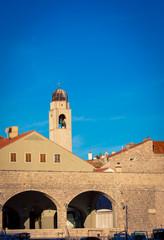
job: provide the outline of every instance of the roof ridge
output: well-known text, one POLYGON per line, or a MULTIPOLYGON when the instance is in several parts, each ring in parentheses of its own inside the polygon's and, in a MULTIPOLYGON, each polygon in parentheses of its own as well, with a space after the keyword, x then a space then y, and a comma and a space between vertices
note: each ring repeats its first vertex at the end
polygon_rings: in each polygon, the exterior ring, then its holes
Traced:
POLYGON ((140 145, 145 143, 149 141, 153 141, 150 139, 147 140, 139 143, 137 143, 133 145, 128 147, 129 148, 126 147, 121 150, 120 151, 113 154, 107 156, 107 158, 109 158, 116 155, 129 150, 140 145))
POLYGON ((1 149, 6 146, 14 142, 27 135, 35 131, 36 130, 31 130, 31 131, 20 134, 17 136, 13 138, 9 139, 7 138, 1 139, 0 144, 0 149, 1 149))

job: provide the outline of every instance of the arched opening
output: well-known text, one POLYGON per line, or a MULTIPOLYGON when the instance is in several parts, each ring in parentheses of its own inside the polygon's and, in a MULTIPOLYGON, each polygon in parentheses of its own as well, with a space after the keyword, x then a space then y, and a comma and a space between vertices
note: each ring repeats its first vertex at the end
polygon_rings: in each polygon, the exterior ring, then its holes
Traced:
POLYGON ((12 229, 50 229, 57 228, 57 210, 56 206, 49 197, 45 194, 40 192, 34 191, 27 191, 18 194, 9 199, 4 205, 3 208, 3 228, 12 229))
POLYGON ((82 216, 81 212, 78 209, 71 207, 70 206, 67 212, 67 227, 70 228, 82 228, 83 226, 82 220, 82 216))
POLYGON ((64 114, 61 114, 59 117, 59 128, 66 128, 66 118, 64 114))
POLYGON ((96 191, 89 191, 80 194, 77 196, 69 203, 67 211, 67 227, 70 228, 113 228, 114 226, 114 206, 112 203, 111 199, 106 194, 96 191))

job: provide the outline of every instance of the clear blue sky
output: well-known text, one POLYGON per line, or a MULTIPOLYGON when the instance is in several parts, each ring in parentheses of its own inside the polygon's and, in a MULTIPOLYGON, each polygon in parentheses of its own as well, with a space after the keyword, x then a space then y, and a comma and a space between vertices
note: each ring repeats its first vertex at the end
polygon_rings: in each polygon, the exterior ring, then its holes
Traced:
POLYGON ((142 141, 144 137, 150 136, 154 140, 164 140, 164 5, 164 0, 62 0, 0 0, 0 81, 1 85, 0 94, 0 135, 6 137, 5 128, 11 126, 19 126, 19 134, 34 129, 48 138, 48 115, 52 94, 58 87, 58 81, 68 94, 72 115, 73 141, 73 152, 84 159, 87 159, 87 153, 91 151, 95 154, 120 150, 122 145, 131 142, 137 143, 142 141))

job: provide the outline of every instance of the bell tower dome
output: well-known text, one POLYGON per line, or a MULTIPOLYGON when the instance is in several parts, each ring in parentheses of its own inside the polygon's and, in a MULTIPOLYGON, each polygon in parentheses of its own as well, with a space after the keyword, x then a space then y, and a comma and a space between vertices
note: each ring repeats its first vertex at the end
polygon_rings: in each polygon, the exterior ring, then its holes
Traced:
POLYGON ((71 109, 69 109, 69 105, 67 93, 63 90, 59 88, 52 94, 52 102, 50 103, 49 120, 49 139, 60 145, 68 150, 72 152, 72 138, 71 109))

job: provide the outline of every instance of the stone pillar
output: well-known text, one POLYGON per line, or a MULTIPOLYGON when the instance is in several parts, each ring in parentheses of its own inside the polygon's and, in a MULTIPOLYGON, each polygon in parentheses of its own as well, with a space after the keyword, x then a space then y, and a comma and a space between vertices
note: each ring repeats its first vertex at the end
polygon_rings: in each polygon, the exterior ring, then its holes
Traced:
POLYGON ((65 206, 61 206, 61 207, 57 209, 57 228, 63 230, 61 231, 65 231, 67 223, 67 208, 65 206))
POLYGON ((1 209, 0 210, 0 229, 2 229, 3 223, 3 213, 1 209))

